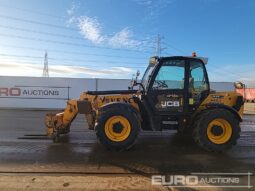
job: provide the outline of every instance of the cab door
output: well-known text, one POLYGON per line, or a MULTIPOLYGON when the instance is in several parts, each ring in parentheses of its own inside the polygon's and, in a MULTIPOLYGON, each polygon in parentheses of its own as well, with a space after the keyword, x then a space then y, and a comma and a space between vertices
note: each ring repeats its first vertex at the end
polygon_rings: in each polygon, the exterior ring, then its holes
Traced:
POLYGON ((153 110, 155 115, 182 115, 187 112, 188 100, 188 83, 187 79, 188 73, 187 60, 182 58, 169 59, 161 60, 157 68, 154 73, 149 86, 148 90, 148 94, 147 98, 153 110))
POLYGON ((206 70, 204 64, 201 60, 195 59, 191 59, 189 63, 189 89, 189 109, 190 113, 193 113, 207 97, 209 95, 210 91, 209 82, 206 70))

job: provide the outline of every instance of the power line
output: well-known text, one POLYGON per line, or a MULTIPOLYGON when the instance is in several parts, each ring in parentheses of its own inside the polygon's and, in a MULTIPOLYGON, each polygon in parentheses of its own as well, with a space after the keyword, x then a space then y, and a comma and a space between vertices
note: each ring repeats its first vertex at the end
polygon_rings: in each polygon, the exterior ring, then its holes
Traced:
POLYGON ((168 52, 166 52, 164 53, 168 56, 174 56, 174 55, 168 52))
MULTIPOLYGON (((60 58, 56 58, 52 57, 54 58, 49 57, 48 59, 50 60, 61 61, 68 61, 77 62, 81 63, 79 62, 85 63, 83 62, 99 63, 101 62, 102 64, 102 60, 88 60, 72 59, 60 58)), ((35 56, 20 55, 12 54, 6 54, 0 53, 0 56, 10 57, 25 58, 42 59, 45 57, 35 56)), ((134 63, 118 61, 103 61, 103 63, 114 63, 133 64, 137 65, 141 64, 144 65, 144 63, 134 63)))
POLYGON ((53 36, 57 37, 61 37, 71 39, 84 40, 84 38, 80 37, 76 37, 68 35, 59 34, 55 33, 44 32, 40 31, 27 29, 15 27, 3 25, 0 25, 0 28, 4 28, 13 30, 17 30, 27 32, 40 34, 53 36))
MULTIPOLYGON (((49 58, 49 60, 65 61, 82 62, 88 62, 97 63, 100 61, 96 60, 87 60, 73 59, 68 59, 54 58, 49 58)), ((140 64, 144 64, 142 63, 135 63, 131 62, 133 63, 128 62, 116 61, 103 61, 103 63, 118 63, 129 64, 133 64, 137 65, 140 64)))
MULTIPOLYGON (((79 30, 73 28, 69 28, 58 25, 51 24, 40 22, 38 21, 25 19, 14 17, 3 15, 0 14, 0 18, 2 18, 19 21, 21 22, 25 22, 33 24, 42 25, 61 29, 74 31, 79 32, 79 30)), ((59 37, 75 39, 84 40, 84 38, 79 37, 75 37, 68 35, 59 34, 46 32, 39 31, 28 29, 20 28, 11 26, 1 25, 0 27, 9 29, 14 30, 18 30, 26 32, 30 32, 40 34, 55 36, 59 37)), ((144 42, 148 43, 149 41, 149 39, 131 39, 137 41, 141 44, 136 45, 138 46, 146 48, 148 48, 149 47, 145 44, 142 43, 144 42)), ((118 50, 122 50, 124 49, 116 48, 112 48, 111 49, 118 50)), ((147 51, 138 50, 134 50, 137 51, 145 52, 147 51)), ((127 49, 125 50, 129 50, 131 51, 133 50, 127 49)), ((149 51, 146 52, 150 53, 149 51)))
POLYGON ((20 55, 8 54, 0 53, 1 56, 12 57, 18 57, 29 58, 42 59, 45 57, 38 56, 34 56, 20 55))
MULTIPOLYGON (((6 8, 19 10, 24 12, 29 13, 40 15, 41 15, 54 18, 61 19, 67 19, 69 18, 68 14, 67 16, 61 16, 47 13, 36 10, 37 11, 29 9, 28 9, 17 7, 12 6, 4 4, 0 4, 0 7, 6 8)), ((11 17, 4 15, 2 16, 7 17, 9 18, 7 19, 21 19, 16 17, 11 17)), ((133 40, 138 40, 142 42, 144 41, 148 41, 148 39, 135 39, 133 40)), ((32 22, 30 21, 32 20, 29 20, 23 19, 24 22, 28 22, 26 21, 32 22)), ((38 22, 36 21, 32 21, 33 22, 38 22)), ((110 35, 108 36, 112 36, 114 35, 110 35)), ((55 26, 59 27, 58 25, 55 26)), ((48 23, 43 23, 46 24, 48 23)))
MULTIPOLYGON (((136 57, 126 56, 120 56, 109 54, 110 55, 106 54, 102 54, 86 53, 79 52, 67 51, 51 49, 47 49, 49 53, 50 52, 53 52, 69 54, 73 55, 94 56, 110 57, 117 58, 135 59, 137 60, 138 59, 142 59, 144 60, 145 58, 136 57)), ((4 44, 0 44, 1 45, 6 48, 7 47, 18 49, 24 49, 36 51, 45 51, 45 49, 36 48, 32 47, 27 47, 19 46, 4 44)))
POLYGON ((60 19, 65 19, 65 17, 63 17, 51 14, 41 12, 37 10, 35 10, 37 11, 33 10, 17 7, 12 6, 4 4, 0 4, 0 7, 6 8, 19 10, 21 11, 35 14, 40 15, 51 17, 57 18, 60 19))
MULTIPOLYGON (((1 34, 4 36, 12 37, 17 38, 30 40, 37 41, 52 43, 62 44, 75 46, 79 46, 91 48, 97 48, 114 50, 127 51, 133 51, 137 52, 138 51, 140 52, 151 53, 150 51, 136 50, 125 49, 115 48, 97 46, 93 46, 81 44, 66 42, 57 41, 41 39, 39 37, 38 39, 21 36, 13 35, 1 34)), ((59 34, 46 32, 39 31, 27 29, 15 27, 3 25, 0 25, 0 27, 14 30, 18 30, 28 32, 41 34, 61 37, 73 39, 78 39, 80 40, 84 38, 79 37, 75 37, 68 35, 59 34)), ((59 28, 64 29, 75 31, 78 31, 75 29, 73 29, 65 27, 58 25, 50 24, 36 21, 32 20, 18 18, 16 17, 12 17, 4 15, 0 15, 0 17, 7 19, 15 20, 35 24, 43 25, 51 27, 59 28)), ((163 48, 161 47, 163 43, 161 43, 162 38, 158 35, 157 41, 156 52, 157 55, 160 55, 163 48)), ((168 46, 173 48, 174 49, 179 52, 185 53, 184 51, 180 49, 168 44, 168 46)), ((144 41, 148 43, 148 39, 144 40, 138 40, 142 42, 144 41)), ((20 8, 11 7, 15 9, 19 9, 20 8)), ((44 15, 51 16, 46 14, 42 13, 44 15)), ((30 11, 28 10, 23 10, 26 11, 30 11)))
MULTIPOLYGON (((10 26, 4 25, 0 25, 1 28, 4 28, 12 30, 17 30, 27 32, 40 34, 53 36, 60 37, 58 36, 65 38, 75 39, 80 40, 84 40, 84 38, 80 37, 76 37, 74 36, 61 34, 57 33, 53 33, 45 32, 34 30, 22 28, 10 26)), ((148 42, 149 39, 132 39, 135 40, 142 42, 148 42)))
MULTIPOLYGON (((110 65, 97 66, 99 65, 88 65, 84 64, 86 65, 77 65, 73 63, 69 62, 65 62, 60 64, 55 62, 51 62, 51 66, 61 65, 62 66, 79 67, 86 67, 95 68, 110 67, 112 68, 117 67, 134 68, 145 68, 148 66, 140 66, 142 67, 134 66, 117 65, 108 66, 110 65)), ((11 64, 15 63, 24 64, 28 64, 39 65, 42 63, 38 63, 27 61, 19 61, 21 60, 15 61, 17 60, 9 61, 10 60, 6 61, 6 59, 4 62, 0 60, 0 64, 11 64)))
POLYGON ((33 24, 42 25, 50 27, 52 27, 66 30, 75 31, 77 32, 77 29, 72 28, 68 28, 63 26, 51 24, 46 23, 32 20, 17 18, 18 17, 14 17, 3 15, 0 14, 0 18, 4 18, 6 19, 19 21, 33 24))
MULTIPOLYGON (((97 64, 101 63, 106 64, 104 63, 110 64, 115 64, 113 63, 121 64, 119 63, 126 64, 131 64, 140 65, 138 64, 144 65, 148 63, 134 63, 117 61, 103 61, 102 63, 102 60, 85 60, 75 59, 57 58, 49 58, 51 57, 47 58, 50 60, 57 61, 65 61, 63 62, 72 65, 75 63, 88 63, 86 62, 93 63, 97 63, 97 64), (69 61, 71 62, 66 62, 69 61)), ((241 75, 237 74, 226 70, 222 68, 216 68, 216 66, 215 65, 213 69, 212 67, 214 66, 212 65, 207 66, 207 67, 212 69, 214 70, 214 73, 218 73, 218 74, 222 75, 222 71, 224 74, 224 71, 229 74, 236 77, 241 77, 241 75)), ((1 56, 11 57, 22 58, 29 58, 38 59, 42 59, 45 57, 35 56, 20 55, 10 54, 2 54, 0 53, 1 56)), ((121 66, 113 66, 116 67, 122 67, 139 68, 143 68, 147 66, 136 66, 138 67, 123 65, 121 66)), ((82 66, 87 66, 91 67, 93 65, 86 65, 82 64, 82 66)), ((59 64, 62 65, 63 65, 63 63, 59 64)), ((241 72, 241 73, 245 73, 246 72, 241 72)), ((24 61, 23 63, 25 63, 24 61)), ((37 62, 36 64, 38 64, 37 62)), ((101 65, 100 67, 102 67, 101 65)))
MULTIPOLYGON (((19 21, 33 24, 42 25, 50 27, 58 28, 61 29, 74 31, 79 32, 79 30, 72 28, 70 28, 58 25, 50 24, 37 21, 25 19, 21 19, 21 18, 14 17, 3 15, 0 14, 0 18, 4 18, 6 19, 19 21)), ((149 39, 132 39, 134 40, 142 42, 148 42, 149 39)), ((106 35, 109 36, 115 36, 113 35, 106 35)), ((26 30, 25 28, 24 30, 26 30)))
POLYGON ((222 68, 217 67, 219 66, 213 65, 208 66, 210 65, 207 66, 208 69, 211 68, 211 70, 215 70, 212 72, 217 73, 220 75, 224 74, 223 73, 232 75, 233 76, 240 78, 243 76, 239 75, 246 72, 239 72, 239 74, 235 73, 232 72, 222 68), (211 67, 214 66, 213 68, 211 67))
MULTIPOLYGON (((23 22, 27 22, 29 23, 43 25, 51 27, 59 28, 67 30, 75 31, 79 31, 77 29, 64 27, 59 25, 50 24, 36 21, 32 20, 18 18, 16 17, 12 17, 4 15, 0 15, 0 17, 7 19, 15 20, 23 22)), ((0 5, 0 6, 19 10, 32 13, 35 14, 43 15, 45 16, 57 18, 66 19, 66 17, 63 17, 55 15, 44 13, 43 12, 26 9, 14 7, 13 6, 5 5, 0 5)), ((16 28, 16 30, 22 30, 22 31, 38 33, 47 35, 60 36, 65 38, 80 39, 84 39, 80 37, 74 37, 66 35, 57 34, 34 31, 26 29, 16 28)), ((172 45, 166 44, 170 47, 178 52, 186 54, 186 51, 184 51, 172 45)), ((142 42, 148 42, 148 39, 142 39, 144 40, 138 39, 133 39, 142 42)), ((5 27, 11 29, 12 27, 3 26, 3 25, 0 27, 5 27)))
POLYGON ((176 51, 182 53, 183 54, 187 54, 186 51, 183 50, 174 46, 169 44, 169 43, 164 42, 165 45, 166 43, 167 47, 170 47, 176 51))
MULTIPOLYGON (((53 62, 55 61, 51 62, 53 61, 49 62, 53 65, 57 65, 72 66, 80 66, 78 67, 82 66, 94 68, 101 68, 99 69, 105 68, 109 68, 107 67, 113 68, 117 67, 132 68, 136 69, 143 68, 147 68, 147 65, 145 66, 146 65, 142 66, 136 66, 120 65, 115 65, 112 63, 101 63, 104 65, 87 65, 89 64, 76 65, 78 64, 74 62, 70 62, 66 61, 63 63, 53 62), (112 65, 109 65, 110 64, 112 65)), ((120 62, 119 64, 121 64, 120 62)))
POLYGON ((48 40, 39 38, 23 37, 25 36, 15 35, 5 34, 1 33, 0 36, 10 37, 14 38, 30 40, 35 41, 45 42, 49 43, 58 44, 74 46, 85 47, 90 48, 94 48, 110 50, 123 51, 137 52, 150 53, 149 51, 136 50, 128 49, 112 48, 108 47, 94 46, 81 44, 68 42, 58 41, 52 40, 48 40))
POLYGON ((242 74, 246 74, 246 73, 245 71, 241 72, 239 70, 238 74, 236 73, 234 73, 225 69, 221 68, 217 67, 219 66, 213 65, 208 65, 207 67, 208 69, 212 68, 210 69, 215 71, 212 72, 217 74, 215 75, 220 74, 218 75, 222 76, 224 72, 225 75, 229 74, 236 78, 242 78, 244 77, 240 75, 242 74))
POLYGON ((17 63, 26 64, 40 64, 43 62, 40 60, 34 60, 20 59, 20 58, 17 60, 13 58, 10 58, 3 60, 1 58, 0 62, 4 62, 9 63, 13 62, 17 63))

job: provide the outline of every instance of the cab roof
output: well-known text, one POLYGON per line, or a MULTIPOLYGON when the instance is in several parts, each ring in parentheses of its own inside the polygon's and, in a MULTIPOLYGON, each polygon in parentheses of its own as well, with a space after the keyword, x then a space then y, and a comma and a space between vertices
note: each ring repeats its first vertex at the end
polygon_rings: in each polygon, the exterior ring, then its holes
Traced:
POLYGON ((208 59, 207 57, 203 57, 189 56, 176 56, 164 57, 160 57, 154 56, 156 57, 151 57, 149 63, 149 64, 153 64, 153 65, 157 63, 158 60, 163 60, 171 58, 180 59, 188 59, 186 58, 198 59, 202 61, 205 65, 208 63, 208 59))

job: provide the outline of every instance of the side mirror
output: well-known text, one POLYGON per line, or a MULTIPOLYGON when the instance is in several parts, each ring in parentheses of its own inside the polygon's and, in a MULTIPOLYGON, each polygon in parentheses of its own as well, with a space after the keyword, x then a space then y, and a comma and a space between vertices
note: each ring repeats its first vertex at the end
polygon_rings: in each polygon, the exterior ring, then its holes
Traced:
POLYGON ((153 65, 157 64, 159 57, 155 56, 156 57, 151 57, 149 61, 150 66, 151 65, 153 65))
POLYGON ((234 87, 237 89, 244 89, 245 87, 245 86, 242 82, 238 81, 234 83, 234 87))
POLYGON ((130 84, 131 85, 127 88, 130 90, 132 90, 134 86, 138 85, 137 84, 138 76, 140 75, 140 71, 138 69, 136 73, 137 74, 133 74, 132 77, 130 84))
POLYGON ((138 70, 137 69, 136 78, 140 75, 140 71, 138 70))

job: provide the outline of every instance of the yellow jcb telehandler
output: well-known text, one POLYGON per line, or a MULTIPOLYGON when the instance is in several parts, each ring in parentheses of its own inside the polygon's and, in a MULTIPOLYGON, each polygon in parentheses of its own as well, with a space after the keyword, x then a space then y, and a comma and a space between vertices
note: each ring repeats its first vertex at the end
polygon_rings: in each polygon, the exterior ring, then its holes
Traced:
MULTIPOLYGON (((209 151, 223 151, 236 144, 240 134, 240 123, 242 119, 244 101, 242 96, 234 92, 219 92, 211 91, 207 73, 205 66, 207 63, 207 58, 192 56, 193 57, 175 56, 170 57, 152 57, 141 81, 134 80, 129 90, 111 91, 88 91, 81 94, 79 100, 69 100, 64 111, 56 114, 47 114, 45 121, 48 136, 52 137, 56 142, 61 134, 69 133, 71 124, 77 114, 84 114, 90 130, 95 130, 97 136, 102 144, 111 150, 123 150, 131 148, 137 140, 138 135, 141 130, 147 130, 160 131, 164 129, 176 129, 180 132, 190 134, 199 146, 209 151), (138 90, 133 89, 136 85, 138 90)), ((236 83, 236 88, 243 88, 243 83, 236 83)))

